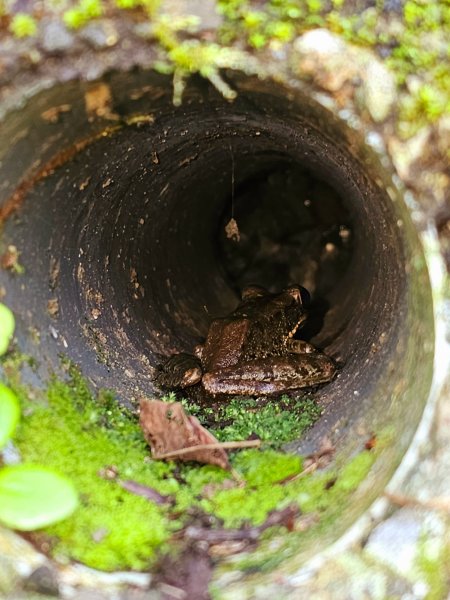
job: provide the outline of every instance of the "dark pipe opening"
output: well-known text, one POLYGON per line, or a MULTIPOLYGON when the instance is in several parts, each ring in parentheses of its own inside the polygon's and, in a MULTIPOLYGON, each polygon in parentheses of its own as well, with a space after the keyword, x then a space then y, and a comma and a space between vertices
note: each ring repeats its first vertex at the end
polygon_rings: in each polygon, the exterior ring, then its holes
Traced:
POLYGON ((0 278, 6 292, 5 300, 17 310, 19 346, 37 359, 39 378, 58 368, 61 353, 78 363, 93 385, 116 389, 119 399, 133 405, 138 395, 154 393, 153 370, 163 355, 190 350, 205 335, 211 316, 223 315, 235 307, 240 289, 247 282, 259 283, 274 291, 293 281, 305 285, 313 293, 312 319, 301 333, 342 365, 338 378, 318 392, 326 412, 300 446, 317 445, 325 434, 351 448, 359 447, 369 432, 402 424, 402 432, 389 460, 380 466, 381 482, 393 471, 413 434, 427 396, 432 369, 432 317, 430 289, 420 244, 405 207, 382 166, 356 135, 316 103, 298 91, 236 75, 229 75, 239 93, 236 101, 230 104, 202 80, 191 80, 182 107, 173 108, 171 80, 158 74, 137 72, 111 75, 104 80, 111 101, 94 117, 85 99, 95 84, 68 83, 42 92, 22 109, 8 115, 1 133, 2 203, 6 208, 15 202, 15 210, 3 223, 3 244, 17 246, 27 277, 2 272, 0 278), (231 216, 237 220, 240 242, 227 238, 225 228, 231 216))

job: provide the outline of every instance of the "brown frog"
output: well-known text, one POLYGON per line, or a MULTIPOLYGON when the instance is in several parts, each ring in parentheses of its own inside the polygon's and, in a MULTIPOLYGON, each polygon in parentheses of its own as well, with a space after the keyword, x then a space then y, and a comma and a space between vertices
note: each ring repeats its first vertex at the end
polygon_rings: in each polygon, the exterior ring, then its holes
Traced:
POLYGON ((156 381, 165 387, 188 387, 201 381, 203 387, 209 394, 248 395, 261 395, 278 394, 291 390, 312 386, 332 380, 336 372, 336 366, 331 359, 306 342, 294 339, 294 335, 307 318, 301 294, 307 292, 298 285, 293 285, 274 295, 260 286, 248 286, 243 290, 241 303, 229 316, 215 319, 211 322, 205 343, 195 349, 195 356, 180 354, 170 357, 162 367, 156 381))

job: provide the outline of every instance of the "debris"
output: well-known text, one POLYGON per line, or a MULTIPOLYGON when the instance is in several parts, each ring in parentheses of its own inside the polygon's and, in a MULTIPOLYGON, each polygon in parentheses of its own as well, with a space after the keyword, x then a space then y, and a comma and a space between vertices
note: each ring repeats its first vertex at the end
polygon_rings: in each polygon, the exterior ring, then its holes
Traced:
POLYGON ((375 448, 377 444, 377 438, 375 434, 372 434, 370 438, 366 441, 364 446, 366 450, 371 450, 375 448))
POLYGON ((112 101, 112 96, 110 88, 107 84, 103 83, 95 85, 85 92, 85 106, 88 117, 91 120, 96 117, 100 117, 117 120, 117 115, 111 111, 112 101))
POLYGON ((48 300, 47 305, 47 313, 53 318, 54 318, 58 315, 59 311, 59 303, 57 298, 53 298, 48 300))
POLYGON ((98 471, 97 475, 103 478, 103 479, 112 480, 116 479, 118 476, 118 470, 116 466, 114 465, 108 465, 98 471))
POLYGON ((234 218, 231 218, 226 225, 225 228, 226 237, 234 241, 239 242, 240 240, 240 234, 237 222, 234 218))
POLYGON ((51 123, 55 123, 59 122, 61 115, 68 112, 72 111, 72 107, 69 103, 53 107, 41 113, 41 118, 46 121, 51 123))
POLYGON ((87 187, 91 179, 91 176, 88 176, 87 178, 82 181, 79 185, 79 190, 82 191, 87 187))
POLYGON ((261 525, 236 529, 215 529, 193 526, 188 526, 184 533, 184 537, 192 541, 202 541, 211 544, 217 544, 226 542, 246 540, 253 541, 258 540, 262 533, 267 529, 274 526, 284 526, 290 532, 294 530, 296 517, 300 516, 300 510, 297 504, 291 504, 284 509, 272 511, 261 525))
POLYGON ((121 487, 132 493, 136 495, 141 496, 159 505, 170 504, 172 500, 171 496, 161 494, 155 489, 150 487, 131 480, 119 480, 118 483, 121 487))
POLYGON ((3 269, 11 271, 17 274, 22 274, 24 271, 24 267, 19 263, 19 259, 20 253, 15 245, 8 245, 7 249, 0 258, 0 264, 3 269))
POLYGON ((308 469, 308 472, 312 472, 319 468, 323 468, 327 466, 331 461, 336 449, 335 448, 328 437, 322 439, 320 447, 318 451, 308 456, 305 461, 304 466, 305 468, 303 472, 304 474, 308 469))

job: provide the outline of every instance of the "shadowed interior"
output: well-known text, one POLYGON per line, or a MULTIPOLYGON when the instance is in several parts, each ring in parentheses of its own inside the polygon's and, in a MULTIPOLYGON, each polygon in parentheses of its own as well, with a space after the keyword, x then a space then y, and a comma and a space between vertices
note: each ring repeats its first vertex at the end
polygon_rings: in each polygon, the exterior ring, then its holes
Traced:
POLYGON ((338 378, 317 392, 326 412, 297 449, 316 447, 325 434, 351 450, 358 447, 371 431, 402 423, 403 429, 379 485, 391 473, 411 439, 427 395, 431 375, 433 334, 430 290, 420 244, 406 210, 382 167, 357 135, 300 92, 230 74, 239 98, 230 104, 205 82, 192 79, 181 108, 173 108, 171 79, 151 73, 123 73, 105 78, 112 100, 102 117, 86 111, 85 95, 95 84, 69 83, 40 93, 21 110, 8 114, 0 138, 3 207, 15 206, 15 211, 4 220, 2 246, 16 245, 25 271, 24 277, 5 271, 0 274, 6 301, 17 311, 19 347, 37 359, 37 370, 27 376, 37 384, 59 367, 61 353, 78 363, 94 387, 115 388, 121 401, 134 405, 139 394, 153 394, 153 370, 164 355, 190 350, 205 336, 210 318, 226 314, 237 305, 239 290, 246 283, 259 283, 274 292, 293 282, 305 285, 312 292, 311 320, 302 333, 341 365, 338 378), (239 242, 225 236, 225 226, 233 216, 241 234, 239 242), (70 107, 48 120, 49 109, 66 105, 70 107))

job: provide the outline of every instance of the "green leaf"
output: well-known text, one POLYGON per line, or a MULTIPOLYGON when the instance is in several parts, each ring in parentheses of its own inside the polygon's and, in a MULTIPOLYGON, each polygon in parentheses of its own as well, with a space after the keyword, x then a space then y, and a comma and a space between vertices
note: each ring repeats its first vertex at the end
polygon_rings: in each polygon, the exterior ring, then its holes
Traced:
POLYGON ((2 448, 13 434, 19 420, 20 414, 20 408, 18 400, 14 393, 6 386, 0 383, 0 448, 2 448))
POLYGON ((0 472, 0 520, 9 527, 24 531, 29 531, 44 527, 67 517, 75 510, 78 504, 78 496, 73 484, 65 477, 50 469, 33 465, 25 464, 3 468, 0 472))
POLYGON ((0 355, 3 355, 7 350, 12 337, 14 332, 15 325, 15 321, 14 316, 12 312, 8 307, 1 303, 0 304, 0 355))

